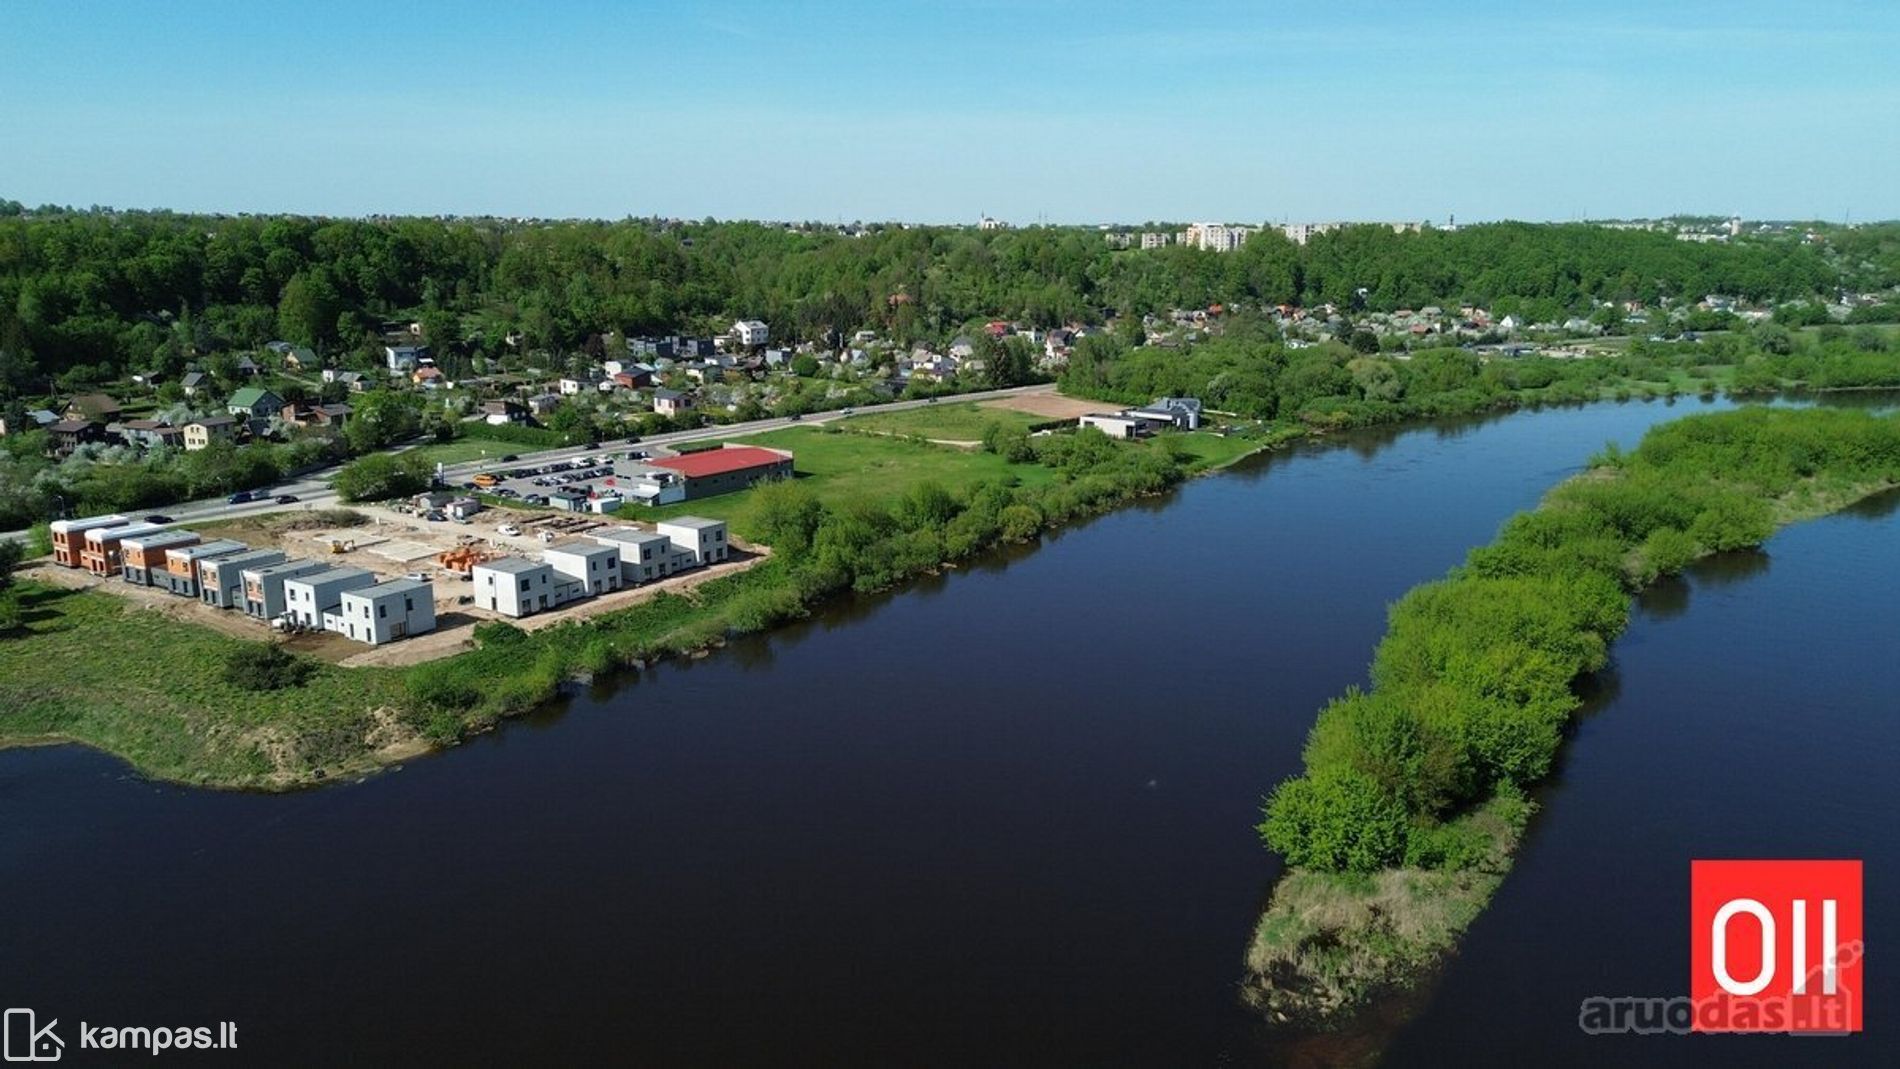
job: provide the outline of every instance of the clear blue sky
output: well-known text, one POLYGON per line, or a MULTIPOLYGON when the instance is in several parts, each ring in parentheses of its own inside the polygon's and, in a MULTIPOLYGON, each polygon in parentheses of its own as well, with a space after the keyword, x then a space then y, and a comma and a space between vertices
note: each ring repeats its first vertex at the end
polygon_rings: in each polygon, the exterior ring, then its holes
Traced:
POLYGON ((1900 218, 1900 3, 1732 2, 1189 4, 1099 2, 627 3, 90 2, 14 0, 0 14, 0 195, 29 202, 262 211, 973 221, 981 211, 1016 222, 1222 218, 1232 220, 1575 218, 1698 212, 1764 217, 1900 218))

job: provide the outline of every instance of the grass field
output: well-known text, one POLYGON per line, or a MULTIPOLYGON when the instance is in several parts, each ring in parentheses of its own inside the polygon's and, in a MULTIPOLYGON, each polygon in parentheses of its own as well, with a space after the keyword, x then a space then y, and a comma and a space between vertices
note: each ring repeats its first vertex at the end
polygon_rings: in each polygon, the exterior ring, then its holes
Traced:
POLYGON ((426 457, 431 463, 452 465, 482 460, 498 461, 501 456, 521 453, 538 447, 474 436, 468 436, 446 443, 436 443, 419 447, 412 452, 426 457))
MULTIPOLYGON (((888 500, 919 482, 931 479, 952 492, 986 480, 1012 480, 1029 485, 1053 479, 1054 473, 1036 464, 1011 464, 994 454, 871 435, 829 432, 815 427, 798 427, 747 436, 737 442, 793 451, 795 475, 830 505, 855 500, 888 500)), ((682 514, 741 521, 752 492, 742 492, 630 513, 634 519, 663 519, 682 514)), ((744 524, 735 521, 735 531, 745 537, 744 524)))
POLYGON ((269 786, 279 781, 279 768, 306 761, 323 767, 334 752, 333 772, 372 767, 364 758, 365 741, 378 727, 373 711, 400 702, 400 675, 386 670, 319 666, 306 686, 268 693, 244 691, 223 681, 226 658, 249 643, 133 606, 111 595, 22 582, 21 595, 28 622, 26 635, 0 642, 0 736, 75 738, 124 757, 148 772, 168 778, 233 786, 269 786))
POLYGON ((980 441, 988 427, 998 424, 1009 427, 1026 429, 1045 420, 1027 413, 963 403, 930 405, 902 411, 878 413, 853 417, 846 421, 849 428, 888 434, 919 436, 935 440, 969 442, 980 441))

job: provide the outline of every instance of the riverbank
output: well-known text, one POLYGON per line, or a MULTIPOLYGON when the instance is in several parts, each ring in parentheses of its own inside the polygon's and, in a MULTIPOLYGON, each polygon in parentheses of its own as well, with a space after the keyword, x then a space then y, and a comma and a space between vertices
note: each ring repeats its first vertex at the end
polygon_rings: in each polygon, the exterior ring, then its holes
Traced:
POLYGON ((1449 955, 1507 874, 1529 809, 1523 791, 1546 776, 1577 700, 1574 683, 1607 663, 1608 644, 1627 623, 1628 595, 1708 554, 1758 545, 1780 527, 1827 514, 1900 485, 1900 418, 1837 410, 1755 410, 1689 417, 1654 429, 1628 455, 1612 448, 1594 459, 1590 470, 1554 488, 1537 509, 1518 515, 1447 578, 1416 589, 1392 609, 1388 633, 1375 656, 1372 691, 1351 691, 1323 711, 1306 750, 1306 773, 1280 786, 1268 804, 1262 835, 1290 864, 1256 928, 1247 956, 1242 1000, 1273 1020, 1314 1027, 1333 1025, 1385 993, 1416 987, 1449 955))
POLYGON ((116 754, 152 778, 212 787, 286 790, 349 778, 449 745, 552 701, 570 681, 645 667, 660 658, 697 655, 737 636, 804 615, 828 597, 884 589, 915 576, 1166 489, 1254 451, 1261 443, 1209 434, 1171 436, 1159 442, 1120 445, 1095 436, 1042 439, 1015 458, 900 439, 807 428, 773 432, 799 455, 799 479, 707 501, 751 540, 773 546, 771 556, 747 570, 709 577, 682 591, 660 591, 639 604, 532 630, 494 621, 473 628, 474 649, 415 666, 309 664, 302 682, 276 690, 252 690, 226 679, 226 665, 258 642, 136 606, 113 594, 21 581, 22 631, 0 641, 0 745, 74 741, 116 754))

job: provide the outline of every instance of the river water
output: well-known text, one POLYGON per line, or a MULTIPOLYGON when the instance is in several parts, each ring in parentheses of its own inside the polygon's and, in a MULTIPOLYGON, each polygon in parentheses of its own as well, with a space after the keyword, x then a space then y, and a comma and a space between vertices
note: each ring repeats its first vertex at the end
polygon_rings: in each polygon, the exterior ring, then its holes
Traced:
MULTIPOLYGON (((143 782, 111 757, 69 746, 0 752, 0 999, 67 1022, 239 1024, 243 1064, 632 1062, 642 1064, 1265 1064, 1338 1052, 1258 1027, 1234 998, 1245 942, 1278 868, 1252 832, 1262 792, 1293 771, 1317 707, 1363 675, 1388 602, 1447 568, 1610 439, 1630 446, 1650 424, 1718 404, 1595 405, 1366 435, 1279 453, 890 596, 856 600, 713 655, 600 685, 472 743, 366 781, 283 797, 211 792, 143 782)), ((1896 622, 1900 525, 1892 499, 1779 534, 1762 554, 1720 559, 1647 596, 1600 681, 1512 877, 1411 1021, 1369 1039, 1395 1064, 1670 1064, 1713 1056, 1763 1064, 1894 1064, 1898 1048, 1880 1026, 1878 950, 1868 1036, 1847 1040, 1592 1039, 1576 1030, 1577 1000, 1589 994, 1679 994, 1687 979, 1687 861, 1700 856, 1862 856, 1873 944, 1900 913, 1896 622)))

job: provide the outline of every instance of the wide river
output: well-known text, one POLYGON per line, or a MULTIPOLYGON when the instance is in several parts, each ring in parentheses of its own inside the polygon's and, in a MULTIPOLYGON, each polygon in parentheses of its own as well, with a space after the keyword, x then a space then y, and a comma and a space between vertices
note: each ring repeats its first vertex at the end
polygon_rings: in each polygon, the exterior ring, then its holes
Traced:
MULTIPOLYGON (((1297 768, 1303 738, 1322 702, 1363 677, 1389 602, 1450 566, 1610 440, 1631 445, 1651 424, 1716 405, 1598 405, 1356 437, 1267 457, 900 593, 837 606, 802 624, 576 694, 560 708, 368 781, 287 796, 222 793, 146 783, 109 756, 69 746, 0 753, 0 999, 60 1018, 71 1046, 75 1024, 239 1024, 242 1053, 224 1064, 448 1063, 1245 1065, 1309 1059, 1370 1039, 1302 1043, 1254 1025, 1234 998, 1244 945, 1279 868, 1253 833, 1262 792, 1297 768)), ((1676 996, 1687 983, 1688 862, 1695 857, 1863 857, 1869 937, 1880 948, 1900 915, 1900 655, 1900 497, 1780 533, 1764 554, 1720 559, 1644 598, 1570 745, 1515 871, 1414 1017, 1379 1036, 1391 1064, 1900 1064, 1878 949, 1867 1035, 1849 1040, 1590 1038, 1576 1028, 1578 1001, 1591 994, 1676 996)))

